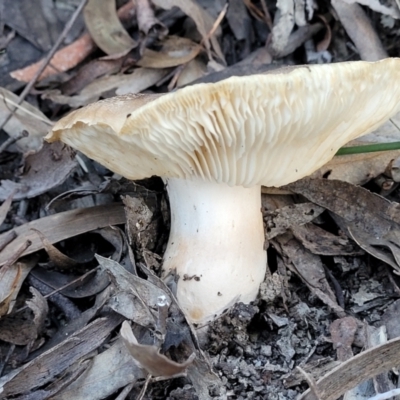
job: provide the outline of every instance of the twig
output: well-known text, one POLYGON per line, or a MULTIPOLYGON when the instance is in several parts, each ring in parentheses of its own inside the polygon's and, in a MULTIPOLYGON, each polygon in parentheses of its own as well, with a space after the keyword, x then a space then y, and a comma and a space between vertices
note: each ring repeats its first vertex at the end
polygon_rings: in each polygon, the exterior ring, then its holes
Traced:
MULTIPOLYGON (((28 137, 29 133, 28 131, 24 130, 22 130, 22 132, 16 136, 14 137, 9 137, 0 147, 0 153, 1 153, 5 150, 11 145, 21 139, 25 137, 28 137)), ((15 112, 15 108, 12 112, 11 110, 11 115, 15 112)))
MULTIPOLYGON (((99 269, 99 266, 98 266, 87 272, 81 276, 56 289, 55 289, 42 297, 46 299, 59 292, 82 280, 91 274, 99 269)), ((23 311, 29 307, 27 306, 23 306, 15 311, 15 313, 23 311)))
POLYGON ((139 395, 136 400, 142 400, 147 390, 147 388, 152 377, 152 376, 153 375, 149 374, 146 379, 146 381, 145 381, 141 391, 139 395))
POLYGON ((299 366, 295 367, 299 370, 306 380, 308 384, 311 391, 314 395, 317 400, 322 400, 318 392, 318 389, 316 383, 312 377, 305 371, 299 366))
MULTIPOLYGON (((79 5, 65 26, 64 29, 60 35, 45 59, 44 59, 42 64, 28 84, 25 87, 18 99, 17 104, 20 105, 28 94, 46 67, 50 62, 59 47, 72 27, 81 12, 86 4, 88 0, 81 0, 79 5)), ((11 111, 9 112, 0 126, 0 130, 6 125, 16 111, 17 107, 16 107, 11 111)))
POLYGON ((115 399, 116 400, 125 400, 125 399, 129 394, 133 388, 134 387, 134 383, 131 383, 127 385, 115 399))

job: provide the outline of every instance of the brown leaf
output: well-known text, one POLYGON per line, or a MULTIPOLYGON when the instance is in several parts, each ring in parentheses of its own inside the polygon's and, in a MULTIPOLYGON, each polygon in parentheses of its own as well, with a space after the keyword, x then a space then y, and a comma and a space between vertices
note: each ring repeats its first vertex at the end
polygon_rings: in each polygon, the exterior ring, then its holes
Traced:
POLYGON ((38 230, 34 228, 30 228, 35 232, 36 232, 42 242, 43 246, 49 257, 52 262, 58 267, 62 270, 65 269, 69 269, 77 265, 79 263, 64 254, 59 250, 49 241, 45 235, 44 235, 38 230))
MULTIPOLYGON (((51 243, 55 243, 101 227, 112 225, 117 225, 125 223, 125 216, 122 204, 117 203, 81 209, 73 210, 56 214, 33 221, 20 226, 14 229, 17 235, 16 239, 9 243, 0 254, 0 266, 5 264, 18 250, 28 239, 33 243, 19 256, 31 254, 43 248, 43 244, 37 234, 31 228, 39 230, 49 239, 51 243)), ((7 232, 0 235, 0 243, 3 236, 7 235, 7 232)))
POLYGON ((87 28, 91 34, 92 38, 99 48, 109 55, 114 54, 126 53, 137 46, 137 42, 129 35, 121 23, 117 15, 116 6, 115 1, 109 0, 89 0, 84 10, 84 17, 87 28))
POLYGON ((161 69, 174 67, 188 62, 195 58, 199 54, 202 49, 202 47, 189 39, 177 36, 168 36, 162 43, 162 48, 158 52, 147 48, 144 50, 142 58, 137 63, 138 66, 149 68, 161 68, 161 69))
POLYGON ((171 377, 185 372, 186 368, 192 363, 195 357, 195 353, 192 353, 184 363, 178 363, 169 359, 165 356, 159 353, 159 349, 157 347, 148 345, 140 345, 137 341, 128 322, 124 321, 121 328, 120 333, 126 347, 134 359, 154 377, 162 376, 163 377, 171 377))

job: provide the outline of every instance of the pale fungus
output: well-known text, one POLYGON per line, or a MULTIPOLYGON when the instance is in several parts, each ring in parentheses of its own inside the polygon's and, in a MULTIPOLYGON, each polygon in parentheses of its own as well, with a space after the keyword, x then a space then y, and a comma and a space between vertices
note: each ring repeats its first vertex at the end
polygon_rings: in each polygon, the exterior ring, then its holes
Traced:
POLYGON ((340 147, 352 140, 373 130, 400 110, 400 59, 387 59, 376 63, 354 62, 299 67, 278 73, 229 78, 214 84, 198 84, 164 95, 128 95, 103 100, 73 112, 60 120, 46 139, 50 141, 61 140, 117 173, 129 179, 140 179, 154 175, 162 177, 166 183, 171 207, 171 231, 162 267, 164 278, 173 269, 178 274, 177 298, 188 318, 193 322, 202 324, 212 320, 237 301, 248 303, 255 299, 266 272, 267 258, 265 249, 260 190, 261 186, 281 186, 309 175, 332 158, 340 147))

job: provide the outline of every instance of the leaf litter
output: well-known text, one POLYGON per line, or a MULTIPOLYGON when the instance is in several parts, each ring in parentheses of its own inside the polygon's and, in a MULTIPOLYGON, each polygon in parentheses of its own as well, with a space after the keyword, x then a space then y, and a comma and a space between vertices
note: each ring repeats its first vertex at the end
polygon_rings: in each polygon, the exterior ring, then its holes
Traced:
MULTIPOLYGON (((347 399, 385 398, 395 391, 392 373, 398 365, 400 270, 399 234, 399 151, 336 157, 308 179, 291 184, 278 197, 263 189, 263 212, 270 267, 257 301, 250 305, 238 304, 211 325, 207 331, 196 330, 186 319, 175 300, 173 278, 167 285, 158 277, 169 230, 169 212, 162 182, 155 177, 133 185, 62 145, 43 145, 42 138, 56 120, 69 111, 99 99, 127 93, 164 92, 195 82, 216 82, 229 76, 252 74, 285 65, 380 58, 399 53, 394 37, 399 35, 397 2, 360 1, 372 10, 367 13, 355 2, 332 1, 332 9, 319 1, 231 1, 227 10, 223 1, 115 1, 90 0, 70 31, 61 32, 78 3, 65 0, 56 3, 34 2, 41 13, 30 15, 28 2, 19 11, 8 0, 2 4, 0 41, 8 50, 0 55, 1 82, 0 121, 0 199, 0 314, 1 396, 6 398, 57 399, 147 398, 156 399, 251 399, 335 399, 344 394, 347 399), (48 51, 56 53, 38 76, 48 51), (28 91, 17 94, 24 82, 29 82, 28 91), (59 50, 55 47, 59 38, 65 39, 59 50)), ((362 141, 399 141, 398 116, 362 141)))

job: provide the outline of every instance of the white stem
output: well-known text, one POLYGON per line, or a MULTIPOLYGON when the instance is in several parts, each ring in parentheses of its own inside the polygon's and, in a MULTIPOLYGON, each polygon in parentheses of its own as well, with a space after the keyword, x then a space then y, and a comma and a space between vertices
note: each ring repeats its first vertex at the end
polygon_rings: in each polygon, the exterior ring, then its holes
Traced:
POLYGON ((267 258, 264 248, 264 233, 261 209, 261 187, 244 188, 240 186, 230 187, 225 184, 212 183, 198 180, 168 179, 167 184, 171 210, 171 230, 168 245, 164 256, 163 271, 164 277, 174 268, 179 276, 177 291, 177 296, 179 303, 191 321, 200 324, 210 321, 236 302, 249 303, 255 299, 266 272, 267 258))

